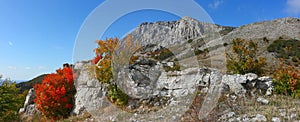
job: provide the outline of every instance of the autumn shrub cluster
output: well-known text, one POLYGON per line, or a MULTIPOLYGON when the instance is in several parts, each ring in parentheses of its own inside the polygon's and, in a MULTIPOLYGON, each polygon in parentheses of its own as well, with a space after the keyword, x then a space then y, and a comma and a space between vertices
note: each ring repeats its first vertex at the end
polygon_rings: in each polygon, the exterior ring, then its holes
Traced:
POLYGON ((19 118, 20 120, 18 113, 19 109, 23 106, 27 92, 27 91, 22 92, 24 93, 19 93, 19 88, 16 88, 16 83, 11 81, 7 79, 5 80, 1 80, 1 75, 0 77, 0 116, 0 121, 3 122, 16 121, 20 121, 19 118))
POLYGON ((36 97, 34 100, 37 106, 36 106, 38 110, 42 112, 47 118, 55 119, 59 119, 68 117, 70 114, 74 105, 74 100, 75 88, 73 82, 73 78, 74 78, 72 69, 70 68, 62 68, 64 69, 60 69, 56 70, 56 73, 46 75, 41 84, 36 84, 34 87, 36 93, 36 97))
POLYGON ((275 81, 274 82, 274 91, 279 94, 289 95, 295 98, 300 98, 300 70, 295 68, 291 66, 284 66, 282 62, 281 60, 280 67, 274 74, 275 81))
POLYGON ((238 74, 255 73, 259 75, 262 75, 263 71, 263 68, 266 64, 265 58, 258 58, 257 53, 257 48, 258 48, 256 43, 250 40, 251 41, 245 41, 247 40, 236 38, 238 39, 233 40, 232 47, 232 53, 227 52, 226 55, 227 60, 226 63, 226 67, 228 72, 231 73, 238 74))

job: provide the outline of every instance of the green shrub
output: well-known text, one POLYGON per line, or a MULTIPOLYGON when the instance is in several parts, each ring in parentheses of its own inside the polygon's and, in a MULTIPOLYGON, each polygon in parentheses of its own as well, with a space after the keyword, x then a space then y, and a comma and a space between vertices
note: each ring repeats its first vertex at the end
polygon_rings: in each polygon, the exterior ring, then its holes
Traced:
MULTIPOLYGON (((26 91, 21 94, 19 94, 19 90, 20 89, 16 88, 16 83, 7 79, 3 81, 0 81, 0 121, 6 122, 9 121, 20 121, 19 118, 18 111, 23 105, 27 93, 26 91)), ((1 80, 1 75, 0 78, 1 80)))
POLYGON ((208 53, 209 51, 208 47, 207 49, 206 47, 204 50, 205 53, 208 53))
POLYGON ((223 43, 223 45, 224 47, 228 45, 228 43, 223 43))
POLYGON ((292 57, 292 61, 294 62, 298 62, 298 59, 296 57, 292 57))
POLYGON ((171 71, 180 71, 180 67, 181 68, 179 64, 178 63, 174 63, 176 64, 172 67, 167 66, 163 66, 163 67, 166 72, 171 71))
POLYGON ((268 46, 267 50, 270 52, 274 52, 276 53, 276 57, 278 58, 282 58, 287 59, 297 57, 299 60, 300 58, 300 42, 299 40, 291 39, 288 40, 283 38, 279 38, 279 39, 274 41, 271 45, 268 46))
POLYGON ((190 39, 186 42, 190 43, 193 42, 193 39, 190 39))
POLYGON ((108 98, 109 98, 111 102, 115 103, 115 104, 123 106, 127 104, 128 100, 128 95, 124 93, 121 89, 116 86, 118 85, 109 85, 109 87, 108 98))
POLYGON ((156 56, 154 56, 154 59, 159 60, 161 61, 166 59, 172 56, 174 56, 174 55, 171 51, 166 48, 161 49, 160 51, 153 53, 155 54, 159 54, 156 56))
POLYGON ((269 43, 269 39, 268 41, 267 37, 263 37, 263 41, 269 43))
POLYGON ((300 51, 298 53, 297 51, 295 55, 299 60, 300 58, 300 51))
POLYGON ((232 53, 234 54, 231 54, 227 52, 226 55, 227 59, 226 62, 227 72, 230 73, 238 74, 255 73, 259 75, 260 75, 263 73, 263 69, 262 69, 266 64, 266 62, 264 58, 257 58, 257 44, 250 40, 251 41, 247 41, 243 39, 238 39, 240 38, 233 40, 232 49, 232 53))
POLYGON ((194 50, 195 55, 197 55, 205 53, 204 51, 197 49, 194 50))

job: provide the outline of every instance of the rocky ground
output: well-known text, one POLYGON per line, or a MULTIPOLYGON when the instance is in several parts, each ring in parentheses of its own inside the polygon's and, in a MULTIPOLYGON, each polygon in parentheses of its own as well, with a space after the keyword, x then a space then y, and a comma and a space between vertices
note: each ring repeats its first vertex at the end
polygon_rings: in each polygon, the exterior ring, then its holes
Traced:
POLYGON ((299 121, 300 117, 299 115, 300 111, 299 107, 300 103, 300 99, 295 99, 288 96, 279 95, 252 97, 241 98, 234 95, 223 95, 219 100, 218 106, 213 110, 207 118, 199 120, 197 111, 201 108, 201 104, 203 100, 203 95, 198 94, 188 112, 182 117, 181 121, 197 122, 204 121, 234 121, 232 122, 239 121, 264 121, 268 122, 270 121, 274 122, 291 121, 299 121))

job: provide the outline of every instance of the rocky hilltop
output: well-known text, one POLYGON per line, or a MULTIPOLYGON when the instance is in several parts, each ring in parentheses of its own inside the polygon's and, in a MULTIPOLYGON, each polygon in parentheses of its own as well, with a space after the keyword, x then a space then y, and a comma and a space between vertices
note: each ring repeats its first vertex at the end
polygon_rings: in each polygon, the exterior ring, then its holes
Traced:
POLYGON ((158 42, 165 46, 169 44, 180 43, 189 39, 206 38, 207 42, 214 41, 215 39, 220 41, 220 38, 224 42, 229 42, 233 39, 237 38, 250 39, 261 39, 265 37, 271 39, 276 39, 283 35, 287 36, 291 38, 300 39, 300 18, 282 18, 274 20, 259 22, 254 23, 245 25, 238 27, 223 26, 211 23, 201 22, 197 20, 190 17, 184 17, 177 21, 162 22, 157 22, 153 23, 147 22, 143 23, 136 28, 131 34, 135 40, 139 40, 143 43, 148 43, 146 44, 154 43, 156 44, 158 42))
POLYGON ((176 44, 181 43, 186 40, 198 38, 206 38, 211 39, 220 37, 221 35, 225 35, 229 32, 235 29, 235 27, 231 27, 223 26, 218 25, 199 21, 190 17, 184 17, 178 21, 162 22, 149 23, 147 22, 143 23, 134 30, 131 34, 133 37, 133 39, 137 40, 143 43, 144 44, 159 44, 163 46, 172 45, 176 44))
MULTIPOLYGON (((209 50, 209 56, 205 56, 197 58, 202 67, 203 66, 213 67, 224 71, 225 61, 225 51, 230 49, 232 40, 238 38, 240 38, 248 40, 252 40, 258 44, 258 51, 261 57, 267 57, 268 67, 274 67, 274 65, 278 65, 278 62, 274 62, 276 58, 273 54, 266 51, 268 46, 273 43, 277 39, 283 37, 289 39, 295 39, 300 40, 300 18, 282 18, 274 20, 258 22, 237 27, 222 26, 220 25, 209 23, 199 21, 190 17, 184 17, 176 21, 164 22, 157 22, 151 23, 147 22, 143 23, 134 30, 131 34, 134 40, 140 41, 143 45, 151 44, 155 44, 159 46, 166 47, 168 48, 179 57, 185 58, 190 56, 185 55, 191 55, 190 53, 194 51, 205 52, 205 50, 209 50), (210 61, 213 60, 215 64, 209 64, 210 61)), ((199 55, 195 53, 194 55, 199 55)), ((185 59, 188 61, 189 59, 185 59)))

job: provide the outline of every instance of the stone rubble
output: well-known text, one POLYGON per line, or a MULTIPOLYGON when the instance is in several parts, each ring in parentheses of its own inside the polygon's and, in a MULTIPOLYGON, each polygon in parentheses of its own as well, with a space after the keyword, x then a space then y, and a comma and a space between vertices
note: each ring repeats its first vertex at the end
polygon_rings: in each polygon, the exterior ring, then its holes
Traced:
POLYGON ((259 97, 258 99, 257 97, 257 102, 261 103, 265 105, 266 105, 270 102, 268 100, 261 97, 259 97))

